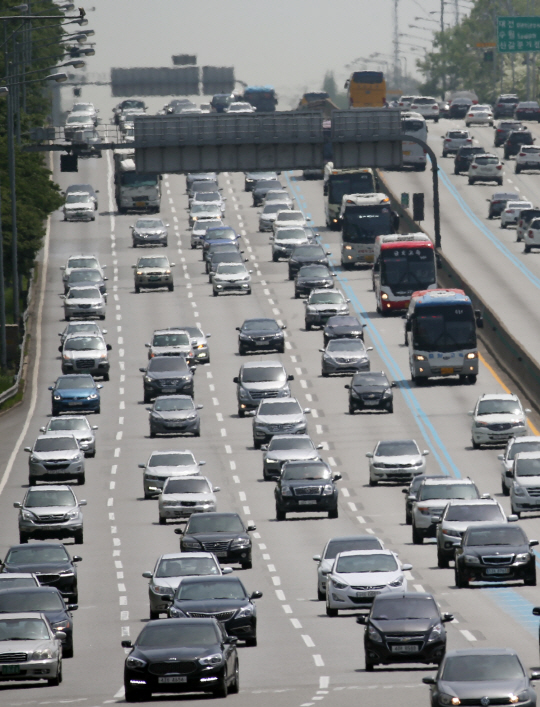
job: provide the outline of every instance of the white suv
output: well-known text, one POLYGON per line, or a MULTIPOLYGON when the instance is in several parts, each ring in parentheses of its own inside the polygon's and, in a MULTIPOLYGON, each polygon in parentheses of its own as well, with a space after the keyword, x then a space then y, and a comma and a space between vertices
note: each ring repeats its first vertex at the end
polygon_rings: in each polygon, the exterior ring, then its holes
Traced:
POLYGON ((532 248, 540 248, 540 218, 534 218, 530 223, 523 238, 524 242, 524 252, 529 253, 532 248))
POLYGON ((422 544, 425 537, 435 537, 437 526, 450 499, 456 499, 471 500, 480 498, 479 490, 471 479, 455 479, 442 477, 440 478, 425 478, 418 491, 416 499, 413 503, 411 514, 412 518, 412 539, 414 544, 422 544))
POLYGON ((433 119, 436 123, 439 121, 440 113, 439 105, 436 99, 432 97, 416 96, 410 106, 409 110, 418 112, 426 119, 433 119))
POLYGON ((515 173, 518 174, 524 170, 533 169, 537 170, 540 169, 540 146, 526 145, 522 145, 519 152, 516 156, 515 161, 515 173))
POLYGON ((484 394, 479 398, 473 411, 469 411, 469 415, 473 418, 471 431, 472 435, 472 445, 474 449, 478 449, 485 444, 500 444, 505 443, 512 437, 522 436, 526 435, 526 418, 525 413, 530 412, 530 409, 523 409, 519 398, 513 394, 484 394))
POLYGON ((501 489, 504 496, 509 496, 511 487, 513 483, 513 475, 514 459, 518 453, 531 452, 536 452, 540 453, 540 437, 536 436, 524 436, 516 438, 511 438, 508 442, 504 453, 497 455, 502 464, 501 479, 501 489))
POLYGON ((509 226, 507 225, 516 225, 522 210, 529 209, 533 207, 532 203, 528 201, 509 201, 501 214, 500 226, 503 230, 509 226))
POLYGON ((469 109, 465 117, 465 123, 467 127, 473 124, 473 123, 493 126, 494 117, 490 106, 486 105, 472 105, 469 109))
POLYGON ((512 512, 519 517, 523 511, 538 511, 540 508, 540 452, 523 452, 516 455, 514 460, 513 481, 510 491, 510 496, 512 512))
POLYGON ((473 159, 469 167, 468 176, 468 183, 471 185, 478 181, 494 181, 501 187, 503 183, 503 174, 502 172, 503 164, 497 155, 486 153, 482 154, 474 155, 473 159))
POLYGON ((446 135, 441 138, 444 140, 442 154, 443 157, 447 157, 448 154, 455 154, 461 146, 465 146, 472 145, 473 139, 469 131, 467 130, 454 130, 456 129, 447 131, 446 135))

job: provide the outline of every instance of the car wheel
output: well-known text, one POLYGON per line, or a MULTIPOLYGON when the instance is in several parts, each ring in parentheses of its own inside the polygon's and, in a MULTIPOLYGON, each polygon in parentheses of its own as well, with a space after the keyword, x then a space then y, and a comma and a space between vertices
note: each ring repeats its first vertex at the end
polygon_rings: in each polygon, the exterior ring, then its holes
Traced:
POLYGON ((74 656, 74 649, 73 642, 72 642, 68 645, 64 645, 62 648, 62 657, 65 658, 73 658, 74 656))
POLYGON ((412 525, 412 518, 411 514, 406 512, 405 523, 407 525, 412 525))
POLYGON ((369 481, 369 485, 370 487, 374 487, 378 485, 378 481, 375 479, 371 478, 371 476, 370 475, 369 481))
POLYGON ((83 544, 84 535, 83 530, 79 530, 81 531, 77 531, 74 535, 74 543, 78 545, 83 544))
POLYGON ((246 570, 248 569, 252 569, 252 560, 250 559, 249 561, 241 563, 241 565, 242 569, 246 570))
POLYGON ((145 392, 144 395, 143 399, 145 404, 147 404, 151 402, 151 395, 145 392))
POLYGON ((272 261, 274 262, 278 262, 279 258, 280 257, 276 254, 273 254, 272 257, 272 261))
POLYGON ((458 171, 460 170, 454 169, 454 175, 459 175, 460 172, 458 171))
POLYGON ((36 486, 37 480, 34 478, 30 476, 29 479, 29 486, 36 486))
POLYGON ((507 226, 506 222, 503 222, 501 218, 501 222, 500 225, 501 229, 506 229, 507 227, 507 226))
POLYGON ((138 246, 138 245, 134 240, 132 246, 133 248, 137 248, 138 246))
POLYGON ((262 445, 262 441, 254 439, 253 444, 255 449, 260 449, 261 445, 262 445))
POLYGON ((422 534, 416 528, 413 523, 412 528, 412 538, 413 544, 423 544, 424 538, 422 534))
POLYGON ((294 275, 289 269, 288 276, 289 281, 292 281, 294 279, 294 275))
POLYGON ((238 351, 240 356, 244 356, 246 352, 244 346, 240 345, 238 351))
POLYGON ((501 490, 503 495, 505 496, 509 496, 510 494, 509 488, 506 486, 504 482, 501 482, 501 490))
POLYGON ((348 411, 350 415, 354 415, 355 411, 355 407, 353 405, 349 404, 349 406, 348 411))
POLYGON ((442 156, 444 158, 446 158, 448 153, 443 151, 442 156))
POLYGON ((468 180, 468 184, 471 185, 475 184, 474 183, 474 180, 470 178, 468 180))
POLYGON ((535 586, 537 585, 536 572, 532 576, 526 579, 525 580, 524 582, 525 586, 535 586))
POLYGON ((524 253, 530 253, 531 251, 531 247, 526 245, 524 247, 524 253))
POLYGON ((328 377, 329 375, 327 371, 323 370, 321 372, 322 377, 328 377))
POLYGON ((165 517, 159 516, 159 524, 162 525, 167 525, 167 519, 165 517))
POLYGON ((238 409, 238 417, 240 418, 244 418, 245 416, 245 410, 243 409, 238 409))
MULTIPOLYGON (((234 681, 230 687, 228 691, 232 694, 238 694, 240 690, 239 669, 238 661, 235 665, 235 674, 234 681)), ((246 640, 246 645, 257 645, 257 639, 255 638, 253 643, 249 643, 246 640)))
POLYGON ((438 567, 441 569, 450 567, 449 566, 449 561, 447 557, 445 557, 438 549, 437 554, 437 561, 438 567))
POLYGON ((455 584, 457 588, 467 588, 469 585, 469 581, 464 579, 461 575, 461 574, 457 566, 456 565, 455 574, 455 584))
POLYGON ((503 184, 503 180, 502 178, 498 180, 497 179, 497 184, 500 186, 504 185, 503 184))
POLYGON ((311 324, 306 321, 305 324, 305 330, 307 331, 311 331, 311 324))
POLYGON ((387 412, 389 413, 393 413, 393 403, 390 403, 387 407, 387 412))
POLYGON ((512 513, 517 516, 518 519, 522 519, 521 518, 522 513, 519 511, 514 511, 512 508, 512 513))
POLYGON ((135 293, 138 293, 136 294, 140 293, 140 287, 136 285, 135 286, 135 293))
POLYGON ((365 670, 369 672, 372 672, 374 669, 375 664, 373 662, 369 661, 366 658, 365 663, 365 670))
POLYGON ((55 678, 51 678, 47 679, 47 684, 50 686, 59 686, 62 682, 63 677, 62 674, 62 666, 61 661, 60 663, 57 670, 57 674, 55 678))
POLYGON ((225 667, 222 679, 218 688, 212 692, 215 698, 226 698, 228 695, 228 681, 226 668, 225 667))
POLYGON ((150 610, 150 614, 149 612, 150 620, 158 620, 160 616, 160 612, 159 611, 155 611, 151 609, 150 610))
POLYGON ((335 519, 339 517, 339 510, 337 506, 336 507, 336 508, 332 510, 328 511, 328 518, 331 519, 335 519))
POLYGON ((131 686, 125 685, 125 698, 126 702, 140 702, 149 700, 151 696, 150 692, 146 690, 134 689, 131 686))
POLYGON ((473 439, 472 441, 472 445, 473 449, 477 450, 481 448, 481 445, 478 443, 473 439))
POLYGON ((299 299, 300 297, 300 295, 298 291, 296 289, 294 295, 295 299, 299 299))
POLYGON ((338 615, 338 610, 333 608, 330 608, 327 604, 326 607, 326 615, 330 617, 337 617, 338 615))
POLYGON ((168 286, 168 291, 170 292, 174 291, 174 286, 173 284, 168 286))
POLYGON ((155 430, 151 428, 150 431, 150 438, 154 438, 156 437, 156 433, 155 430))
POLYGON ((29 540, 29 535, 24 533, 19 533, 19 543, 22 544, 27 544, 29 540))
POLYGON ((193 434, 194 437, 200 437, 200 429, 196 430, 193 434))
POLYGON ((517 166, 519 165, 516 165, 515 170, 515 174, 519 174, 521 171, 521 169, 517 166))
POLYGON ((286 520, 286 512, 280 509, 280 508, 276 506, 276 520, 278 521, 282 521, 286 520))
POLYGON ((149 500, 154 497, 153 496, 151 493, 145 490, 144 493, 144 498, 145 500, 149 500))
POLYGON ((103 374, 102 379, 105 382, 109 382, 110 380, 110 375, 108 372, 103 374))

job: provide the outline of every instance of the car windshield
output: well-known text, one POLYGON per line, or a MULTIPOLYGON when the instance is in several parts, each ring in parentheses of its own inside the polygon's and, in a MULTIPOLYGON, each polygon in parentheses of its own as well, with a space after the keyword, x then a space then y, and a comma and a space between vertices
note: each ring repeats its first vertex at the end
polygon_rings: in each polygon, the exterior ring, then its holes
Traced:
POLYGON ((218 629, 212 624, 193 624, 185 620, 180 623, 171 624, 167 622, 154 622, 143 629, 137 640, 136 645, 140 647, 177 648, 210 647, 220 643, 221 637, 218 633, 218 629))
POLYGON ((399 440, 395 441, 386 441, 380 442, 377 448, 376 453, 377 456, 391 456, 414 455, 419 455, 420 452, 415 441, 411 440, 399 440))
POLYGON ((24 619, 0 619, 0 641, 17 641, 40 640, 46 640, 50 639, 49 631, 46 622, 38 618, 34 619, 26 618, 24 619))
POLYGON ((178 588, 176 598, 180 601, 202 601, 226 599, 236 600, 247 599, 245 590, 240 580, 228 580, 222 581, 202 581, 181 583, 178 588))
POLYGON ((86 123, 93 122, 92 117, 86 114, 77 114, 68 116, 67 120, 67 124, 73 124, 86 123))
POLYGON ((324 266, 318 265, 310 265, 301 267, 298 274, 298 278, 323 278, 330 277, 329 269, 324 266))
POLYGON ((52 452, 68 450, 74 450, 78 449, 78 444, 74 437, 61 437, 51 436, 47 437, 39 438, 34 445, 34 452, 52 452))
POLYGON ((281 438, 278 436, 273 436, 268 446, 268 451, 283 450, 310 450, 314 449, 313 442, 308 438, 289 437, 281 438))
POLYGON ((480 522, 487 521, 504 522, 505 518, 499 506, 494 504, 479 505, 451 505, 448 509, 445 516, 445 521, 468 522, 480 522))
POLYGON ((204 202, 221 201, 222 198, 220 193, 217 191, 212 191, 208 192, 201 192, 197 193, 196 198, 196 202, 204 202))
POLYGON ((356 550, 375 550, 382 549, 381 542, 375 537, 364 537, 360 538, 354 538, 343 540, 340 539, 328 542, 324 556, 324 559, 334 559, 339 553, 356 550))
POLYGON ((282 367, 272 366, 270 367, 259 366, 251 368, 244 368, 242 372, 242 381, 247 383, 258 382, 284 382, 287 378, 285 371, 282 367))
POLYGON ((175 494, 198 493, 211 493, 212 489, 206 478, 184 478, 178 478, 180 479, 173 478, 169 479, 164 490, 164 494, 175 494))
POLYGON ((413 103, 417 105, 429 105, 434 104, 436 103, 435 99, 431 98, 427 98, 418 97, 414 98, 413 103))
POLYGON ((68 293, 67 299, 100 299, 100 292, 98 288, 92 287, 87 287, 83 288, 77 287, 71 287, 68 293))
POLYGON ((51 420, 47 429, 49 431, 56 431, 89 430, 89 424, 86 418, 64 418, 60 417, 51 420))
POLYGON ((448 138, 457 139, 465 139, 469 137, 469 135, 467 131, 450 131, 446 134, 448 138))
POLYGON ((392 572, 398 570, 398 565, 393 555, 387 554, 368 554, 364 555, 355 555, 340 557, 337 561, 337 565, 334 570, 335 572, 342 573, 383 572, 392 572))
POLYGON ((162 559, 155 574, 155 578, 164 578, 185 576, 206 575, 220 575, 220 570, 213 558, 209 557, 190 557, 188 552, 188 557, 182 558, 162 559))
POLYGON ((445 661, 441 679, 447 682, 469 682, 492 681, 515 680, 524 678, 525 674, 517 655, 473 655, 469 654, 460 656, 452 656, 445 661))
POLYGON ((521 404, 515 400, 491 399, 493 400, 483 400, 479 402, 476 414, 480 416, 483 415, 488 415, 492 414, 501 415, 509 414, 516 415, 522 414, 521 404))
POLYGON ((336 293, 329 292, 325 293, 318 293, 312 294, 309 298, 309 304, 340 304, 344 302, 344 299, 341 293, 336 293))
POLYGON ((300 239, 304 240, 313 234, 308 232, 305 228, 301 227, 296 228, 286 227, 281 227, 277 228, 276 227, 275 236, 276 239, 300 239))
POLYGON ((179 452, 161 453, 162 452, 152 454, 148 463, 148 467, 167 466, 191 466, 196 464, 193 454, 186 452, 179 452))
POLYGON ((222 227, 216 227, 211 229, 211 231, 207 232, 207 236, 213 239, 236 239, 237 235, 235 231, 230 227, 224 226, 222 227))
POLYGON ((97 325, 93 322, 80 322, 78 323, 70 324, 63 333, 64 337, 70 334, 86 332, 93 333, 98 333, 99 329, 97 325))
POLYGON ((287 211, 279 214, 278 220, 283 222, 292 221, 304 220, 302 213, 294 211, 287 211))
POLYGON ((92 377, 76 376, 67 378, 67 377, 57 379, 56 389, 91 389, 95 388, 95 383, 92 377))
POLYGON ((294 464, 288 464, 283 470, 282 479, 287 481, 294 480, 323 480, 330 479, 331 476, 330 471, 324 463, 315 462, 311 463, 307 462, 308 463, 294 464))
POLYGON ((522 529, 514 526, 515 527, 493 528, 483 528, 471 529, 467 534, 464 544, 468 546, 480 547, 491 546, 512 546, 527 545, 528 541, 522 529))
POLYGON ((305 246, 301 246, 294 250, 293 256, 297 257, 308 258, 320 258, 324 257, 325 253, 320 246, 311 246, 307 245, 305 246))
POLYGON ((38 589, 34 592, 15 592, 7 594, 0 593, 0 613, 12 613, 32 611, 60 611, 64 609, 64 605, 60 595, 56 592, 44 591, 38 589))
POLYGON ((359 320, 353 317, 349 316, 334 316, 329 319, 327 323, 327 327, 333 328, 340 327, 348 327, 360 330, 362 330, 362 325, 359 320))
POLYGON ((275 180, 258 179, 255 186, 255 190, 261 190, 280 189, 283 187, 279 181, 275 180))
POLYGON ((290 196, 286 191, 282 190, 271 190, 266 194, 265 200, 267 203, 271 201, 290 200, 290 196))
POLYGON ((74 193, 76 194, 70 194, 66 196, 66 203, 91 203, 93 200, 89 195, 85 194, 80 194, 74 193))
POLYGON ((275 320, 265 319, 254 319, 252 320, 248 320, 244 322, 241 328, 244 331, 267 331, 276 332, 280 331, 280 327, 275 320))
POLYGON ((44 507, 61 506, 72 507, 76 505, 76 500, 73 493, 70 489, 60 490, 55 490, 39 489, 41 490, 31 491, 27 494, 24 505, 26 508, 44 507))
POLYGON ((32 544, 27 547, 17 547, 10 549, 5 560, 6 564, 27 565, 49 563, 64 563, 69 562, 69 556, 63 546, 52 546, 32 544))
POLYGON ((191 410, 195 407, 192 399, 188 397, 184 398, 165 398, 156 400, 154 404, 154 410, 159 412, 164 411, 172 411, 191 410))
POLYGON ((159 219, 138 219, 135 224, 135 229, 160 229, 164 228, 163 222, 159 219))
POLYGON ((434 600, 430 597, 406 597, 408 598, 390 599, 385 599, 374 604, 372 612, 371 618, 377 620, 427 619, 435 618, 439 616, 438 610, 434 600))
POLYGON ((83 269, 81 270, 75 270, 70 273, 68 280, 68 285, 77 282, 100 282, 102 279, 101 273, 99 271, 91 269, 83 269))
POLYGON ((167 257, 148 257, 140 258, 137 264, 137 268, 144 268, 148 267, 163 268, 169 269, 170 265, 167 257))
POLYGON ((176 356, 170 357, 164 356, 162 357, 155 357, 149 362, 148 371, 155 372, 176 372, 185 375, 190 373, 184 358, 176 356))
POLYGON ((297 401, 284 402, 280 401, 273 402, 262 402, 259 408, 258 414, 262 416, 267 415, 297 415, 302 413, 302 409, 297 401))
POLYGON ((334 339, 330 341, 327 347, 327 351, 341 351, 364 352, 365 348, 362 340, 358 339, 353 339, 351 340, 343 338, 341 339, 334 339))
MULTIPOLYGON (((191 213, 194 214, 205 213, 216 214, 220 213, 220 206, 216 204, 208 203, 210 204, 202 203, 195 203, 191 208, 191 213)), ((199 193, 200 197, 207 193, 199 193)), ((210 194, 213 192, 209 192, 210 194)))
POLYGON ((15 577, 8 574, 0 575, 0 590, 14 588, 33 587, 37 586, 36 580, 32 577, 15 577))
POLYGON ((196 514, 191 516, 186 528, 185 534, 202 533, 228 532, 235 533, 244 533, 245 529, 240 518, 236 515, 225 515, 214 513, 202 516, 196 514))
POLYGON ((540 476, 540 458, 536 459, 517 459, 514 465, 514 472, 517 477, 536 476, 540 476))
POLYGON ((363 374, 365 375, 355 375, 353 378, 353 385, 366 387, 367 386, 389 386, 389 383, 385 376, 377 375, 363 374))
POLYGON ((85 337, 79 336, 67 340, 64 346, 66 350, 75 350, 79 351, 84 350, 99 350, 106 351, 106 344, 100 337, 85 337))
POLYGON ((538 440, 522 442, 516 439, 511 446, 508 452, 507 460, 513 460, 518 453, 533 452, 540 452, 540 437, 538 440))
POLYGON ((189 335, 182 333, 176 333, 174 334, 160 334, 154 335, 152 342, 152 346, 157 347, 182 346, 189 346, 190 344, 189 335))
MULTIPOLYGON (((270 214, 277 213, 285 208, 285 205, 281 203, 271 203, 266 205, 265 205, 262 212, 264 214, 270 214)), ((280 218, 280 220, 286 220, 281 218, 280 218)))
POLYGON ((222 224, 221 219, 215 218, 207 218, 196 221, 193 226, 193 231, 198 232, 206 233, 207 228, 216 227, 222 224))
POLYGON ((216 274, 225 274, 234 275, 241 274, 246 275, 248 273, 244 265, 240 263, 236 264, 219 264, 216 270, 216 274))
POLYGON ((473 499, 478 498, 478 493, 476 487, 472 484, 425 484, 421 489, 419 499, 423 501, 437 499, 473 499))

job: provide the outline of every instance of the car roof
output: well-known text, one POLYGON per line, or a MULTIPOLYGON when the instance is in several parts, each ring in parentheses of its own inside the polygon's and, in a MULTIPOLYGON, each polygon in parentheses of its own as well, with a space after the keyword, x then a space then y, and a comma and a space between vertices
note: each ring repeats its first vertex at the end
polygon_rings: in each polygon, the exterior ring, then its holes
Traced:
POLYGON ((272 441, 280 439, 306 439, 306 438, 313 442, 312 438, 307 434, 277 434, 272 436, 272 441))
MULTIPOLYGON (((241 578, 236 575, 205 575, 201 576, 186 576, 182 581, 182 587, 186 584, 193 583, 203 582, 226 583, 236 583, 241 582, 241 578)), ((191 554, 190 552, 185 554, 191 554)))
POLYGON ((482 394, 478 400, 478 402, 485 400, 496 400, 519 401, 518 396, 514 394, 500 393, 494 394, 482 394))
POLYGON ((489 648, 478 648, 458 649, 447 651, 445 655, 445 659, 448 660, 448 658, 460 656, 485 655, 498 655, 502 654, 507 655, 514 655, 519 658, 517 651, 511 648, 489 648))
POLYGON ((451 499, 448 501, 448 505, 457 506, 466 506, 489 505, 500 505, 496 499, 488 498, 490 499, 451 499))
POLYGON ((245 319, 242 325, 243 327, 246 323, 255 321, 258 322, 270 322, 277 323, 276 319, 264 317, 255 317, 253 318, 245 319))
POLYGON ((335 288, 315 288, 310 291, 310 296, 314 294, 322 294, 326 293, 337 294, 344 296, 342 292, 339 290, 335 288))
POLYGON ((27 587, 13 587, 4 589, 0 589, 0 596, 17 593, 18 594, 44 593, 46 592, 51 593, 55 593, 62 596, 58 589, 55 587, 47 586, 39 585, 41 586, 27 587))
POLYGON ((45 490, 46 491, 63 491, 68 490, 74 492, 70 485, 63 484, 49 484, 46 486, 36 486, 28 488, 28 493, 34 493, 45 490))
POLYGON ((540 437, 536 436, 528 435, 527 436, 513 437, 508 442, 513 444, 511 445, 519 444, 527 442, 536 442, 540 443, 540 437))
MULTIPOLYGON (((425 592, 405 592, 391 591, 393 592, 379 594, 373 601, 378 603, 382 601, 399 601, 405 599, 416 599, 421 598, 435 600, 432 594, 425 592)), ((448 655, 448 652, 445 654, 448 655)))
POLYGON ((273 360, 260 360, 256 361, 252 361, 248 362, 242 364, 241 369, 252 368, 260 368, 264 367, 265 368, 269 367, 280 368, 284 368, 284 364, 279 361, 273 360))
POLYGON ((37 579, 37 576, 33 573, 24 572, 26 573, 0 573, 0 585, 3 579, 9 579, 32 578, 37 579))
POLYGON ((430 477, 426 478, 423 482, 424 485, 457 485, 461 484, 474 485, 474 482, 469 478, 461 478, 461 479, 446 477, 430 477))
POLYGON ((344 541, 367 540, 367 539, 372 540, 378 540, 377 536, 364 534, 365 535, 359 535, 337 536, 332 538, 328 540, 328 543, 335 542, 344 541))
POLYGON ((512 200, 519 199, 519 194, 514 192, 494 192, 491 197, 491 201, 498 199, 503 199, 512 200))
MULTIPOLYGON (((65 437, 66 438, 70 438, 75 439, 75 437, 70 431, 66 430, 67 431, 61 430, 54 430, 45 434, 41 434, 36 438, 36 442, 43 439, 51 439, 52 437, 61 438, 65 437)), ((43 488, 49 488, 48 486, 43 488)))
MULTIPOLYGON (((46 547, 52 547, 56 548, 60 547, 67 551, 67 549, 63 543, 57 542, 42 542, 29 545, 33 548, 37 547, 41 548, 46 547)), ((15 544, 8 547, 8 552, 15 549, 22 549, 30 547, 28 544, 15 544)))
MULTIPOLYGON (((155 403, 158 400, 166 399, 171 400, 185 399, 189 399, 193 402, 194 402, 192 396, 188 395, 160 395, 162 396, 157 396, 154 400, 155 403)), ((164 358, 166 357, 162 357, 160 358, 164 358)))
POLYGON ((179 327, 171 327, 173 328, 158 329, 153 331, 153 335, 159 334, 180 333, 188 333, 187 331, 179 327))
MULTIPOLYGON (((191 450, 185 449, 180 450, 178 449, 161 449, 157 450, 153 450, 150 454, 151 457, 154 454, 161 454, 182 453, 182 454, 187 453, 192 454, 191 450)), ((168 398, 173 396, 166 396, 168 398)), ((183 396, 186 397, 191 397, 189 396, 183 396)))
MULTIPOLYGON (((11 619, 15 620, 26 619, 32 619, 41 618, 47 625, 50 629, 50 625, 44 613, 40 612, 11 612, 8 614, 2 614, 1 617, 3 619, 11 619)), ((48 640, 46 639, 37 639, 40 640, 48 640)))
POLYGON ((297 398, 290 396, 289 397, 271 398, 265 398, 261 400, 261 404, 266 404, 267 403, 271 404, 275 404, 283 402, 295 402, 299 404, 300 404, 297 398))
POLYGON ((370 550, 351 550, 338 553, 337 557, 350 556, 355 556, 360 555, 362 556, 367 555, 378 554, 395 555, 395 553, 388 549, 372 549, 370 550))
POLYGON ((190 558, 208 558, 215 559, 214 553, 210 552, 178 552, 174 553, 167 553, 160 556, 159 560, 177 559, 190 558))
POLYGON ((200 518, 204 518, 233 517, 241 519, 240 514, 233 512, 204 512, 202 513, 198 513, 191 516, 190 519, 194 517, 200 518))

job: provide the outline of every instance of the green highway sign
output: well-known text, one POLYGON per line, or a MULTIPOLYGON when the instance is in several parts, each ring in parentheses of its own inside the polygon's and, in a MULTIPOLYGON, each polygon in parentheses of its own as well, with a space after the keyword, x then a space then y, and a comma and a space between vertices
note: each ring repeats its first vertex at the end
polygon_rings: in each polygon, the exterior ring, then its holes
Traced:
POLYGON ((515 16, 497 17, 497 48, 499 53, 540 52, 540 16, 521 17, 515 16))

